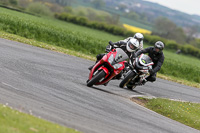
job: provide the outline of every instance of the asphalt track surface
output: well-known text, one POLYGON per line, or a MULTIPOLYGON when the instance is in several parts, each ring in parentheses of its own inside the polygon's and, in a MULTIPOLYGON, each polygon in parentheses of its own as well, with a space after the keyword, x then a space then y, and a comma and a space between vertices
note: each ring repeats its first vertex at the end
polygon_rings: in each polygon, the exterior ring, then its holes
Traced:
POLYGON ((159 79, 154 83, 147 83, 145 86, 137 87, 135 91, 131 91, 117 87, 120 81, 116 80, 111 81, 107 86, 86 87, 86 81, 89 74, 88 67, 94 63, 91 61, 76 57, 67 55, 24 44, 3 39, 0 39, 0 103, 5 104, 27 113, 30 113, 38 117, 72 128, 85 133, 200 133, 200 131, 189 127, 151 111, 131 101, 130 97, 138 95, 143 95, 167 98, 195 102, 200 102, 200 90, 198 89, 159 79))

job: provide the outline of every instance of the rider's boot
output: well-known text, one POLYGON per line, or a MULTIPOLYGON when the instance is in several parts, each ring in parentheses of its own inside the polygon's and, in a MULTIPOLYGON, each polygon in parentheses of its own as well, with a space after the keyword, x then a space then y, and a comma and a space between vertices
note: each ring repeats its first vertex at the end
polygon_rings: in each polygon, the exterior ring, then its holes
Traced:
MULTIPOLYGON (((97 54, 97 59, 94 65, 91 66, 87 69, 91 70, 100 59, 99 60, 100 56, 99 58, 97 54)), ((101 53, 100 55, 102 55, 101 53)))
POLYGON ((88 67, 89 71, 90 70, 95 66, 93 64, 92 66, 88 67))
POLYGON ((120 80, 122 76, 122 72, 121 71, 120 73, 113 78, 120 80))
POLYGON ((144 84, 148 81, 145 79, 143 79, 141 83, 142 85, 146 85, 144 84))
POLYGON ((144 84, 148 81, 145 79, 141 79, 140 81, 135 84, 141 86, 142 85, 146 85, 144 84))
POLYGON ((103 85, 106 86, 107 86, 109 82, 108 82, 103 85))

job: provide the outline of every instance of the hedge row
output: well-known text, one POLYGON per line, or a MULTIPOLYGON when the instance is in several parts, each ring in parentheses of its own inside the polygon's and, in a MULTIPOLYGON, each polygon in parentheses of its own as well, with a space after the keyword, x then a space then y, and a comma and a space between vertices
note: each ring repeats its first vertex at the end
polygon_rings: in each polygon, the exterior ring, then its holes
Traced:
POLYGON ((133 34, 133 32, 127 31, 122 27, 120 27, 116 25, 110 25, 102 22, 90 21, 85 17, 81 17, 72 15, 71 14, 63 13, 56 13, 55 16, 55 18, 69 22, 75 23, 76 24, 85 26, 96 29, 105 31, 111 33, 115 35, 126 36, 132 36, 133 34))
MULTIPOLYGON (((56 13, 55 16, 55 18, 65 21, 74 23, 80 25, 86 26, 92 28, 105 31, 115 35, 125 36, 123 37, 133 36, 134 32, 128 31, 122 27, 120 27, 116 25, 112 25, 106 24, 106 23, 89 21, 86 17, 82 17, 76 16, 70 14, 64 13, 56 13)), ((145 35, 145 40, 143 41, 149 45, 154 45, 155 42, 159 40, 164 42, 165 44, 165 48, 167 49, 171 49, 176 50, 180 49, 183 54, 188 54, 194 56, 198 58, 200 58, 200 49, 197 48, 193 46, 188 44, 186 45, 181 45, 177 43, 176 42, 171 40, 167 40, 158 36, 152 35, 145 35)))

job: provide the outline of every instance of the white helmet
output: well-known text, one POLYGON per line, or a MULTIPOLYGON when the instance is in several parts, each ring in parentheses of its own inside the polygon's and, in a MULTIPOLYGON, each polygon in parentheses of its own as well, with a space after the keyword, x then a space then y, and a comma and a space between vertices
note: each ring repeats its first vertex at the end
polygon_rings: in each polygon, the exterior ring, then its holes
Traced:
POLYGON ((133 37, 139 41, 140 44, 141 40, 142 42, 144 38, 143 34, 140 33, 136 33, 133 37))
POLYGON ((133 38, 131 38, 127 43, 126 47, 127 51, 132 52, 136 51, 139 47, 139 41, 137 39, 133 38))

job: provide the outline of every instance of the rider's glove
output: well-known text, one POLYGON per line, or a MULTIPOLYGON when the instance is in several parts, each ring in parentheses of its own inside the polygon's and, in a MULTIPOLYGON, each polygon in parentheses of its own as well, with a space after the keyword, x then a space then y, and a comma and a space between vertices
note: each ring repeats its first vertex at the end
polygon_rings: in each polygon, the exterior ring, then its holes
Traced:
POLYGON ((150 75, 154 75, 154 73, 155 73, 153 69, 149 69, 149 71, 150 75))
POLYGON ((111 51, 112 50, 112 46, 110 45, 109 44, 106 48, 106 50, 105 50, 107 53, 111 51))

